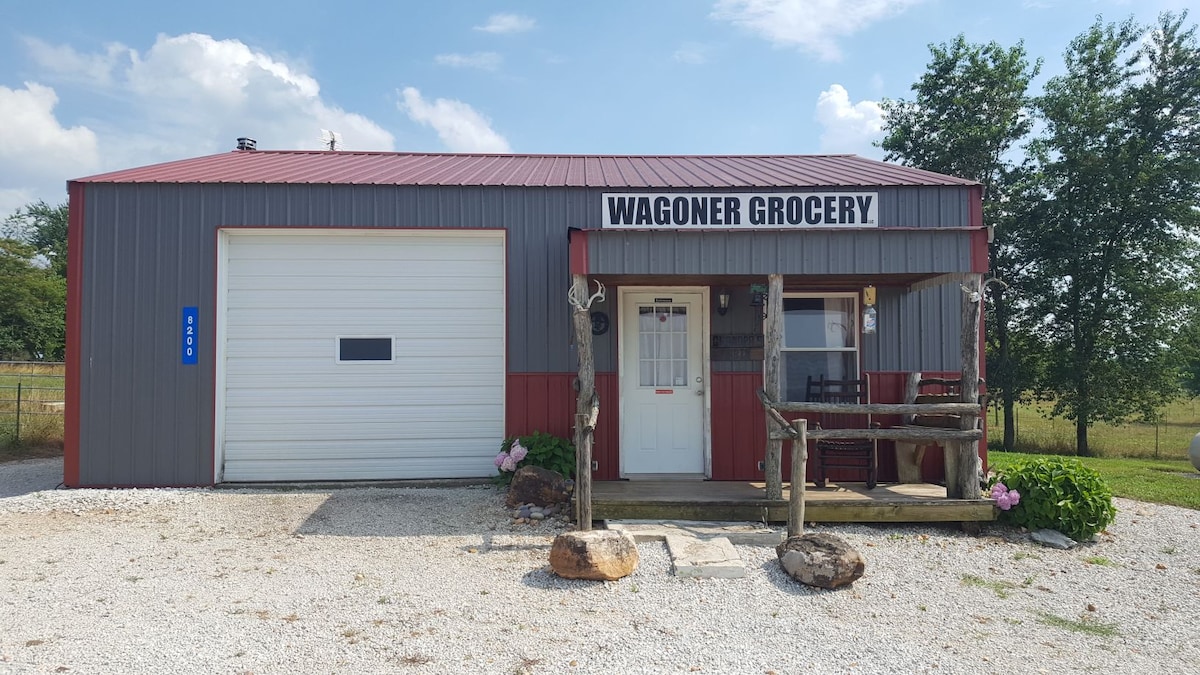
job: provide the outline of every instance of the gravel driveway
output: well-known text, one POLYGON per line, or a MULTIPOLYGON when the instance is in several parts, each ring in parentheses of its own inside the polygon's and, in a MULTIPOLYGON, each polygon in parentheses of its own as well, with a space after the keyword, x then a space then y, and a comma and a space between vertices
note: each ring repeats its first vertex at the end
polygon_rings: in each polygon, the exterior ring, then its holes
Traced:
POLYGON ((744 580, 676 579, 662 544, 641 544, 641 565, 633 576, 610 583, 563 581, 545 569, 553 526, 510 527, 499 493, 491 488, 417 489, 350 489, 331 491, 208 490, 52 490, 62 473, 59 461, 41 460, 0 465, 0 673, 216 673, 374 672, 591 673, 686 672, 726 673, 1055 673, 1083 671, 1180 673, 1200 670, 1200 512, 1119 500, 1119 518, 1100 542, 1072 552, 1040 548, 1019 533, 998 526, 972 537, 945 526, 821 526, 858 546, 868 560, 866 575, 851 588, 832 592, 801 587, 782 574, 771 549, 737 547, 750 569, 744 580))

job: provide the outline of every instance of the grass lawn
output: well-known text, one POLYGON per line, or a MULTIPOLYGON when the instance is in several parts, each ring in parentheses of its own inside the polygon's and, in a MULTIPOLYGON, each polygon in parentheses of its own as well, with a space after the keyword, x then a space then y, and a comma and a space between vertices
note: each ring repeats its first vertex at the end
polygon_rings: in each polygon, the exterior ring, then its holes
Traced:
MULTIPOLYGON (((1157 424, 1137 424, 1115 425, 1096 423, 1089 430, 1089 446, 1096 457, 1146 458, 1187 461, 1187 452, 1190 441, 1200 430, 1200 398, 1176 401, 1165 409, 1163 420, 1157 424)), ((1018 405, 1016 411, 1016 439, 1015 450, 1040 454, 1073 455, 1075 446, 1074 422, 1064 419, 1048 419, 1043 415, 1052 406, 1044 404, 1018 405)), ((988 423, 989 452, 994 452, 1000 449, 1003 437, 1003 418, 993 410, 989 410, 988 423)))
POLYGON ((22 364, 0 363, 0 461, 61 455, 63 439, 63 418, 60 404, 63 400, 63 364, 22 364), (20 439, 16 439, 18 384, 20 388, 20 439))
MULTIPOLYGON (((1187 460, 1160 460, 1136 458, 1078 458, 1081 463, 1099 473, 1112 490, 1115 496, 1200 510, 1200 475, 1187 460)), ((999 470, 1019 459, 1033 458, 1039 455, 990 451, 988 457, 992 469, 999 470)))

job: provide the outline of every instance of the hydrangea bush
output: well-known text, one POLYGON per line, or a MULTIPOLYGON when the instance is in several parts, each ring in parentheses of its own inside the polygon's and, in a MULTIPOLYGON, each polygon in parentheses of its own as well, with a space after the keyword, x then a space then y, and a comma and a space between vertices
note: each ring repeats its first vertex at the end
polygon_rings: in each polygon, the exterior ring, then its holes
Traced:
POLYGON ((991 488, 991 494, 1001 511, 1000 520, 1032 530, 1046 528, 1055 529, 1078 541, 1084 541, 1106 528, 1115 519, 1116 509, 1112 502, 1112 491, 1098 473, 1084 466, 1077 460, 1051 456, 1046 456, 1017 461, 1001 470, 991 488))
POLYGON ((511 481, 513 473, 523 466, 530 465, 540 467, 557 472, 568 478, 573 477, 575 470, 575 448, 568 440, 550 434, 536 431, 533 434, 505 439, 500 451, 493 461, 498 470, 497 481, 505 485, 511 481))

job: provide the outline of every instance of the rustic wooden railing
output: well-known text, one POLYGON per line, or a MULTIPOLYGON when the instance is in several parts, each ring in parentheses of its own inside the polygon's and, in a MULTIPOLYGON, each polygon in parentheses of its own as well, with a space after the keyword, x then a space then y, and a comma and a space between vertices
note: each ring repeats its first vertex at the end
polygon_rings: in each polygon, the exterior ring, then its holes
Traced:
MULTIPOLYGON (((772 440, 792 442, 792 481, 789 503, 788 535, 793 536, 803 533, 804 496, 806 479, 807 441, 819 439, 860 438, 880 440, 926 440, 957 445, 958 454, 974 450, 973 442, 982 438, 982 430, 974 428, 973 420, 978 419, 982 413, 981 406, 972 403, 904 404, 870 404, 803 402, 775 402, 761 388, 757 393, 772 427, 768 435, 772 440), (964 429, 926 428, 808 429, 806 420, 787 421, 782 412, 862 415, 867 414, 889 414, 902 415, 923 413, 960 415, 965 420, 972 420, 972 428, 964 429)), ((947 476, 947 496, 955 498, 973 498, 979 495, 970 493, 972 484, 978 493, 977 477, 972 476, 969 482, 962 476, 947 476)), ((968 466, 969 462, 958 462, 959 466, 968 466)))

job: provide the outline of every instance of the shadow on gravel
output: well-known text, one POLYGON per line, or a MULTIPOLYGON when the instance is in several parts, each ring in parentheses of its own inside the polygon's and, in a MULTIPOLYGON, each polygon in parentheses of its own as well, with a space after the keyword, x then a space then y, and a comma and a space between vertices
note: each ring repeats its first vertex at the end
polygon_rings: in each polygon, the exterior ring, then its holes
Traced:
MULTIPOLYGON (((464 536, 485 537, 501 521, 506 519, 506 513, 492 489, 482 488, 359 489, 335 490, 312 512, 296 530, 296 534, 328 536, 373 537, 464 536), (489 507, 495 501, 495 510, 489 507)), ((269 491, 253 491, 262 494, 269 491)))
POLYGON ((567 590, 596 587, 602 587, 605 582, 599 581, 568 579, 558 576, 552 572, 548 564, 542 568, 527 572, 522 578, 522 582, 528 587, 547 590, 567 590))
POLYGON ((0 499, 21 496, 35 492, 54 489, 60 484, 63 478, 63 462, 62 458, 23 460, 0 464, 0 499))

